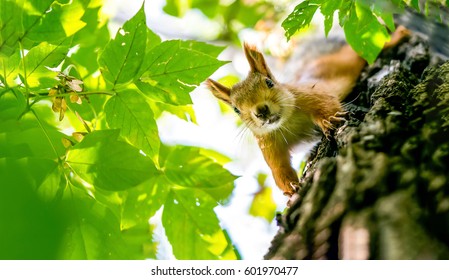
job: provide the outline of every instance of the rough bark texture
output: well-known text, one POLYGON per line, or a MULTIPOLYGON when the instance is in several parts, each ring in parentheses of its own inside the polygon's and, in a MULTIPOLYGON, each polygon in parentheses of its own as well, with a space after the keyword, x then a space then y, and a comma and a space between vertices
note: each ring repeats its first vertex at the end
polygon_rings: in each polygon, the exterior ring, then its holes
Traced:
POLYGON ((413 36, 409 41, 385 53, 372 65, 366 67, 357 86, 348 100, 357 99, 345 106, 351 113, 346 124, 335 131, 334 140, 323 139, 312 152, 301 180, 302 186, 298 196, 284 214, 277 217, 280 228, 265 259, 449 259, 449 62, 444 63, 429 53, 425 42, 413 36))

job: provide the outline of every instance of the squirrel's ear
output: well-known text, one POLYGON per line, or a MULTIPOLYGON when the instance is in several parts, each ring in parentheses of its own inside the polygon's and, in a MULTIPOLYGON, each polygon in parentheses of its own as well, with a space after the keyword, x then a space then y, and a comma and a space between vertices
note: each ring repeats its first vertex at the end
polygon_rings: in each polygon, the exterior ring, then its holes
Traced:
POLYGON ((247 43, 244 43, 244 51, 247 59, 250 65, 251 71, 252 72, 257 72, 262 74, 268 77, 274 81, 274 77, 265 61, 264 57, 261 52, 258 51, 257 48, 247 43))
POLYGON ((230 96, 231 90, 231 89, 223 85, 218 82, 211 79, 207 79, 206 81, 206 85, 213 94, 219 99, 229 104, 231 104, 230 96))

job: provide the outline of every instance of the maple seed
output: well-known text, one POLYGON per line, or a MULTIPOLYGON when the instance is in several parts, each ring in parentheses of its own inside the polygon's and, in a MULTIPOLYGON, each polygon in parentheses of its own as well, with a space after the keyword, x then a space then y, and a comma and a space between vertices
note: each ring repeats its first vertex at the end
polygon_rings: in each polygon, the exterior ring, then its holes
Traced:
POLYGON ((79 92, 83 91, 82 87, 80 85, 84 84, 83 83, 81 80, 75 79, 68 80, 69 77, 67 77, 67 85, 70 89, 76 92, 79 92))
POLYGON ((73 132, 72 135, 77 142, 81 142, 87 133, 85 132, 73 132))
POLYGON ((70 92, 70 100, 72 103, 76 103, 81 105, 82 103, 82 98, 81 100, 80 96, 73 92, 70 92))
POLYGON ((69 148, 73 146, 75 144, 72 141, 66 138, 62 138, 61 141, 62 139, 62 143, 65 148, 69 148))

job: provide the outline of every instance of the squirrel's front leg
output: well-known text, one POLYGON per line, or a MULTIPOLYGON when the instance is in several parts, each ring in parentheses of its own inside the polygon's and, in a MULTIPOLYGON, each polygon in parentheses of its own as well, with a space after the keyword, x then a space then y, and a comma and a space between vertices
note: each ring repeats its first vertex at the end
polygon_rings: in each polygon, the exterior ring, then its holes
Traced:
POLYGON ((296 171, 292 168, 290 160, 290 153, 287 145, 276 145, 277 141, 274 141, 274 139, 269 139, 262 137, 258 137, 257 139, 260 148, 263 154, 265 160, 269 166, 272 172, 275 182, 279 188, 283 191, 285 196, 292 196, 299 187, 299 182, 298 177, 296 171))

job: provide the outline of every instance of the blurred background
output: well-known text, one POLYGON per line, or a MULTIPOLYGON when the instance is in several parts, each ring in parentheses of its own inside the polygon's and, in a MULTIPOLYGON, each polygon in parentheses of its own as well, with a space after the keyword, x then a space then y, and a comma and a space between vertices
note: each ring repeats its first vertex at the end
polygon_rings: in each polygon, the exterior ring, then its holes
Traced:
MULTIPOLYGON (((235 189, 229 204, 215 208, 223 228, 227 231, 244 260, 263 259, 277 230, 275 214, 285 210, 287 199, 275 185, 268 168, 250 132, 242 127, 237 115, 229 108, 216 100, 204 86, 200 86, 191 93, 195 118, 194 122, 187 122, 169 114, 163 114, 158 120, 159 133, 162 141, 168 144, 178 144, 198 146, 213 149, 229 157, 232 161, 224 167, 240 177, 235 183, 235 189)), ((245 77, 249 69, 241 47, 241 42, 246 41, 257 46, 267 54, 268 62, 276 75, 277 69, 282 66, 283 59, 289 55, 296 39, 287 42, 280 23, 294 7, 292 1, 282 0, 272 1, 242 0, 152 0, 145 2, 145 11, 147 15, 147 25, 164 39, 193 39, 228 47, 218 58, 230 62, 215 73, 212 78, 230 86, 245 77)), ((103 12, 110 16, 110 30, 113 35, 121 25, 138 11, 142 4, 140 0, 126 1, 106 0, 103 12)), ((160 213, 149 221, 156 224, 155 236, 159 244, 158 259, 173 259, 170 246, 159 223, 160 213)), ((294 154, 293 163, 299 171, 304 153, 299 152, 294 154)), ((278 74, 277 79, 283 80, 278 74)))

